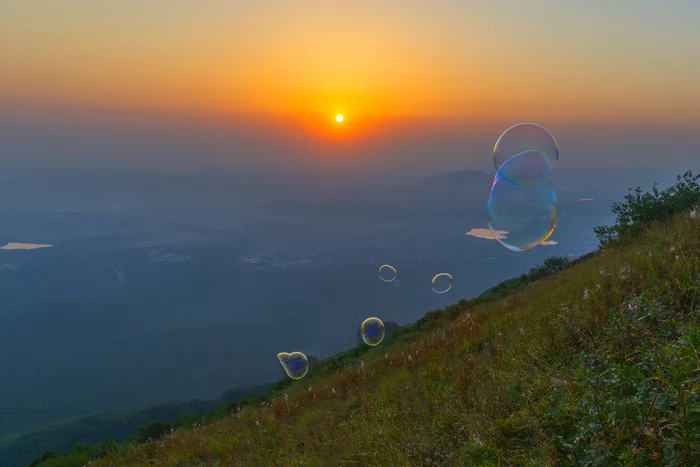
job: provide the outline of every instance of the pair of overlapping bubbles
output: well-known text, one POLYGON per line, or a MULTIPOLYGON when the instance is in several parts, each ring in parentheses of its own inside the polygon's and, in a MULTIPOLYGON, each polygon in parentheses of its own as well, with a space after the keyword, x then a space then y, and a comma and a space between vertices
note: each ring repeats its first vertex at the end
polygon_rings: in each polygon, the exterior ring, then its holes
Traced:
POLYGON ((552 181, 552 174, 559 160, 559 148, 554 136, 545 128, 537 124, 523 123, 511 127, 500 136, 495 145, 493 153, 493 161, 497 170, 490 193, 487 205, 487 217, 489 227, 495 239, 510 251, 520 252, 529 250, 545 242, 555 229, 558 219, 558 205, 552 181))
POLYGON ((309 361, 305 354, 296 351, 291 353, 283 352, 278 353, 277 357, 286 374, 292 379, 297 380, 302 379, 307 374, 309 367, 309 361))

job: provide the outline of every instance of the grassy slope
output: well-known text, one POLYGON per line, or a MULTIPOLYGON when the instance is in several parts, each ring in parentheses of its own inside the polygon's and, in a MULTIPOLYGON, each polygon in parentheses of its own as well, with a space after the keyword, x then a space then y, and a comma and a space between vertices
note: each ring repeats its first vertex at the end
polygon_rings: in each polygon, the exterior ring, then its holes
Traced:
POLYGON ((262 407, 251 407, 208 425, 184 430, 140 446, 128 446, 90 465, 97 466, 165 465, 169 466, 304 465, 521 465, 600 464, 623 458, 627 465, 690 465, 700 457, 700 333, 696 298, 700 298, 700 222, 684 214, 664 223, 658 223, 625 243, 604 249, 572 268, 542 280, 500 300, 482 301, 473 306, 463 301, 451 308, 457 318, 438 329, 419 333, 371 349, 353 364, 336 371, 316 372, 284 389, 289 400, 280 392, 262 407))

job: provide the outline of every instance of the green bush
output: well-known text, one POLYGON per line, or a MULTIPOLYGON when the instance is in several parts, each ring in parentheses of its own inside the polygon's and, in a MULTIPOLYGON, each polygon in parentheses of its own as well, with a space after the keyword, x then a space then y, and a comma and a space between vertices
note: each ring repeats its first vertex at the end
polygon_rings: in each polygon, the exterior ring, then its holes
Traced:
POLYGON ((551 402, 549 427, 553 430, 553 439, 561 454, 574 465, 612 465, 617 462, 623 465, 695 465, 700 456, 700 384, 698 380, 698 351, 700 347, 700 328, 691 327, 682 334, 678 325, 683 316, 643 297, 630 303, 623 312, 611 310, 607 330, 601 338, 591 342, 591 350, 580 355, 574 366, 574 386, 566 393, 556 393, 551 402))
POLYGON ((655 184, 650 192, 643 193, 640 187, 631 190, 622 203, 613 203, 612 210, 617 216, 615 224, 611 226, 597 226, 594 230, 602 247, 639 232, 654 221, 667 219, 679 212, 688 212, 695 209, 700 203, 700 185, 698 181, 700 175, 694 176, 691 170, 677 177, 677 182, 672 186, 660 192, 655 184))

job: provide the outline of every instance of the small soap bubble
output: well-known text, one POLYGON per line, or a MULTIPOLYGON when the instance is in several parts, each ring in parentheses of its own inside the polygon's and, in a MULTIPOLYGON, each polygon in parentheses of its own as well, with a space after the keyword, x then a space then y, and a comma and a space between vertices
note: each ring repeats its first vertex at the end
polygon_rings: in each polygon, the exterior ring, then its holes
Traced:
MULTIPOLYGON (((558 218, 558 206, 555 192, 550 175, 528 185, 516 184, 503 177, 500 173, 495 176, 494 181, 487 204, 487 218, 489 227, 495 239, 509 250, 517 252, 525 251, 533 248, 547 240, 553 232, 557 224, 558 218)), ((516 155, 503 164, 510 174, 518 174, 520 170, 529 171, 534 159, 520 159, 521 155, 516 155)), ((543 166, 548 166, 548 162, 543 155, 539 155, 539 163, 543 166)))
POLYGON ((525 185, 535 183, 548 175, 554 170, 559 158, 559 148, 554 136, 545 128, 539 125, 531 123, 522 123, 510 127, 498 138, 493 151, 493 161, 499 175, 513 183, 525 185), (521 156, 518 167, 505 163, 515 156, 521 156))
POLYGON ((450 290, 453 284, 453 278, 450 274, 446 273, 439 273, 432 278, 431 284, 433 292, 440 294, 444 294, 450 290))
POLYGON ((308 373, 309 363, 307 358, 302 352, 294 352, 290 353, 284 352, 277 353, 277 356, 279 361, 286 373, 291 378, 297 380, 301 379, 308 373))
POLYGON ((392 266, 387 264, 383 264, 379 269, 379 276, 382 281, 389 283, 395 280, 397 276, 397 270, 392 266))
POLYGON ((361 333, 363 341, 368 345, 375 346, 381 343, 385 335, 385 327, 383 322, 379 318, 373 317, 369 317, 361 324, 361 333))
POLYGON ((401 286, 401 280, 399 279, 397 279, 393 281, 393 286, 397 288, 401 286))

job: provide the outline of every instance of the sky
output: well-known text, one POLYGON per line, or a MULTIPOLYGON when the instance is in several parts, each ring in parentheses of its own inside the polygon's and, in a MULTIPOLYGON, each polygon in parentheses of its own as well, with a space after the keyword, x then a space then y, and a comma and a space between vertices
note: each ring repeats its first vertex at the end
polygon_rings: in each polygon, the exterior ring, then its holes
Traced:
POLYGON ((327 1, 217 0, 156 2, 88 0, 25 0, 0 3, 0 136, 5 142, 0 161, 6 165, 236 163, 263 161, 269 166, 290 165, 396 170, 411 168, 436 171, 460 168, 460 164, 481 167, 499 133, 516 122, 535 121, 552 129, 573 165, 642 163, 686 167, 700 148, 700 60, 700 3, 693 1, 467 1, 327 1), (334 121, 337 113, 345 115, 342 125, 334 121))

